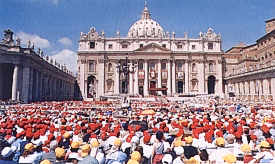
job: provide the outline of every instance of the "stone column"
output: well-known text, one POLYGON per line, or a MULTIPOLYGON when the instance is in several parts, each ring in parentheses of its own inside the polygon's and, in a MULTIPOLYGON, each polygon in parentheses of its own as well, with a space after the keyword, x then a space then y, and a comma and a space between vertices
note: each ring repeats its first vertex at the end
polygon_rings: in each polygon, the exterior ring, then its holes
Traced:
POLYGON ((134 94, 137 95, 139 94, 139 90, 138 81, 138 70, 139 72, 138 67, 135 68, 134 79, 134 94))
POLYGON ((245 95, 249 95, 250 94, 249 91, 249 84, 246 80, 246 82, 244 82, 245 88, 245 95))
POLYGON ((22 101, 25 101, 23 102, 28 103, 29 101, 29 92, 30 84, 29 86, 30 76, 30 67, 24 67, 23 70, 23 74, 22 89, 22 101))
POLYGON ((176 93, 176 62, 174 59, 172 62, 172 95, 175 95, 176 93))
POLYGON ((263 94, 267 96, 269 93, 269 84, 267 79, 264 79, 263 82, 263 94))
POLYGON ((262 80, 258 80, 259 82, 259 87, 258 85, 259 89, 259 95, 263 95, 263 81, 262 80))
POLYGON ((187 61, 185 61, 185 74, 184 72, 185 76, 185 93, 189 93, 189 62, 187 61))
POLYGON ((119 90, 121 89, 119 89, 120 79, 119 74, 118 63, 115 63, 115 73, 114 88, 114 94, 119 94, 119 90))
MULTIPOLYGON (((157 88, 162 88, 162 79, 161 66, 161 60, 159 60, 158 63, 158 79, 157 88)), ((160 91, 158 91, 158 95, 162 95, 162 92, 160 91)))
POLYGON ((172 90, 171 85, 171 79, 172 81, 171 72, 171 64, 170 60, 168 60, 167 67, 168 72, 167 87, 167 95, 170 96, 171 96, 171 88, 172 90))
POLYGON ((132 69, 131 71, 132 68, 131 68, 133 64, 132 60, 130 63, 131 63, 130 66, 130 70, 131 70, 129 74, 129 93, 131 96, 134 92, 132 91, 134 91, 134 87, 133 84, 134 84, 133 80, 133 76, 134 76, 132 71, 131 73, 132 69))
POLYGON ((149 94, 148 79, 148 61, 146 60, 144 60, 144 74, 145 72, 144 81, 144 96, 148 96, 149 94))
POLYGON ((17 100, 18 85, 18 77, 19 67, 20 66, 16 65, 14 67, 13 75, 12 90, 12 100, 15 100, 13 101, 17 100))
POLYGON ((86 77, 85 72, 85 66, 86 62, 85 60, 81 60, 80 63, 81 63, 80 66, 79 78, 80 82, 79 81, 81 95, 84 100, 88 97, 87 96, 85 90, 85 80, 88 80, 84 77, 86 77))
POLYGON ((204 87, 205 83, 205 77, 204 68, 204 64, 203 62, 199 62, 198 65, 198 79, 199 77, 198 81, 198 85, 200 87, 198 87, 200 95, 201 94, 203 94, 205 90, 205 85, 204 87))
POLYGON ((98 75, 97 73, 98 81, 98 92, 100 92, 96 95, 99 97, 99 96, 103 96, 105 92, 104 88, 106 87, 104 87, 105 83, 105 71, 104 60, 102 59, 103 60, 98 60, 97 67, 97 71, 98 75))
POLYGON ((217 83, 218 87, 217 85, 217 91, 214 92, 216 93, 220 96, 223 96, 223 88, 222 90, 223 84, 223 82, 222 75, 223 77, 222 72, 222 61, 218 61, 217 63, 216 70, 217 73, 217 77, 216 77, 218 81, 217 83))
POLYGON ((271 93, 273 98, 273 102, 275 102, 275 78, 272 78, 271 81, 271 93))
POLYGON ((256 81, 252 80, 250 82, 250 94, 254 96, 256 94, 255 89, 255 82, 256 81))

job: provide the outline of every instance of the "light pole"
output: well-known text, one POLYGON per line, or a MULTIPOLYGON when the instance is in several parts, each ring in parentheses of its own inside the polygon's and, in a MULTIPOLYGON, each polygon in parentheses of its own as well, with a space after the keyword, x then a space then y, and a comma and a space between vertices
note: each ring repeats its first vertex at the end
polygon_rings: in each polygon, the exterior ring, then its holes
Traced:
POLYGON ((129 90, 129 78, 130 72, 131 74, 134 70, 134 68, 135 66, 131 64, 131 62, 129 60, 128 53, 125 59, 125 62, 122 63, 122 60, 119 60, 119 63, 117 67, 119 74, 120 77, 121 73, 124 75, 124 85, 121 87, 123 87, 122 89, 122 93, 128 94, 129 90))

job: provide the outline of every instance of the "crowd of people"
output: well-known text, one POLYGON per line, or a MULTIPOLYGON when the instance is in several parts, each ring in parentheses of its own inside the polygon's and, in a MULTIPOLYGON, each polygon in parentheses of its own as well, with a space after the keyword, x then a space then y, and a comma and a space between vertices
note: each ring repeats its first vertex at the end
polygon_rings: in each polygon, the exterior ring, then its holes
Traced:
POLYGON ((271 104, 248 104, 225 100, 218 101, 210 99, 191 98, 181 103, 166 99, 152 102, 137 100, 131 101, 128 107, 121 108, 122 101, 95 101, 91 102, 79 101, 55 102, 43 102, 30 104, 12 105, 6 108, 4 113, 0 115, 0 164, 24 163, 45 164, 169 164, 230 163, 275 163, 274 141, 275 137, 275 107, 271 104))

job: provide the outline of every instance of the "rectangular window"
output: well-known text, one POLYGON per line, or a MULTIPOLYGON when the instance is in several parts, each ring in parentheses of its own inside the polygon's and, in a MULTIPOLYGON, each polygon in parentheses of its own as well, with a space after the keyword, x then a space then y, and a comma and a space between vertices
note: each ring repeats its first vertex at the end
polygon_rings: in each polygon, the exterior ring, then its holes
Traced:
POLYGON ((143 48, 143 44, 140 44, 140 48, 143 48))
POLYGON ((182 49, 183 46, 181 45, 177 45, 178 50, 179 49, 182 49))
POLYGON ((93 41, 91 42, 90 43, 90 48, 93 49, 95 48, 95 42, 93 41))
POLYGON ((152 70, 155 70, 155 63, 150 63, 149 67, 151 71, 152 70))
POLYGON ((208 43, 208 48, 209 50, 213 50, 213 43, 208 43))
POLYGON ((196 49, 196 45, 192 45, 192 48, 193 50, 196 49))
POLYGON ((128 48, 128 45, 124 44, 123 43, 122 48, 128 48))
POLYGON ((95 68, 94 61, 89 61, 89 72, 95 72, 95 68))
POLYGON ((161 63, 161 68, 162 70, 166 70, 166 63, 161 63))
POLYGON ((112 49, 113 47, 112 43, 111 45, 110 43, 108 46, 109 49, 112 49))
POLYGON ((166 44, 162 44, 162 47, 165 48, 166 48, 166 44))
POLYGON ((177 63, 177 71, 182 71, 183 69, 182 70, 183 66, 182 63, 177 63))
POLYGON ((140 62, 138 65, 138 69, 141 70, 143 70, 143 63, 140 62))

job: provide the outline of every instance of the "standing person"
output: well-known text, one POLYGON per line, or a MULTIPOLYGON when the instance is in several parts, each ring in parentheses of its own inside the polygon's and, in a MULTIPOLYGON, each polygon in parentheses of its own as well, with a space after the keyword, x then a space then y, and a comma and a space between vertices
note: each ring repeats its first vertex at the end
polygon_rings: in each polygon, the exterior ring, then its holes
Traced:
POLYGON ((156 140, 153 146, 153 164, 156 164, 161 163, 163 156, 164 147, 163 138, 163 132, 159 131, 156 134, 156 140))

